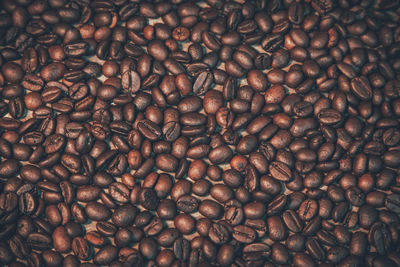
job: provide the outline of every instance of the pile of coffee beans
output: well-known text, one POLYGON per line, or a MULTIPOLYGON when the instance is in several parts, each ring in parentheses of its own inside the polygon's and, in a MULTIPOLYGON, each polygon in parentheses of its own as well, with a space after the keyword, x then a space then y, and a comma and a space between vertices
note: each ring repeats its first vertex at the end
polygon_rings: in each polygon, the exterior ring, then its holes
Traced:
POLYGON ((183 267, 208 266, 256 267, 285 266, 306 267, 323 266, 400 266, 400 7, 399 0, 110 0, 0 0, 0 265, 16 267, 166 266, 183 267))

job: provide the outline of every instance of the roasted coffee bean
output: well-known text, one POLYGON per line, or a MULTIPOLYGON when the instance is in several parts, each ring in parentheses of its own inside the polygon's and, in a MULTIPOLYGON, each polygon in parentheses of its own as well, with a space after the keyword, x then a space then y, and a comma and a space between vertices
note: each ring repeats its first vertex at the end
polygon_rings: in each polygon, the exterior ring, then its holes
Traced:
POLYGON ((89 258, 91 254, 90 247, 88 243, 84 238, 80 237, 75 237, 72 241, 72 250, 77 257, 82 260, 85 260, 89 258))
POLYGON ((195 197, 187 195, 183 195, 177 199, 176 204, 177 208, 182 211, 188 213, 192 213, 197 211, 199 204, 199 202, 195 197))
POLYGON ((127 203, 129 200, 129 189, 123 183, 115 182, 108 186, 108 191, 111 197, 115 200, 122 203, 127 203))
POLYGON ((271 247, 264 243, 253 243, 247 245, 243 247, 243 252, 242 250, 243 255, 243 259, 247 261, 255 261, 264 260, 264 259, 269 257, 271 253, 271 247))
POLYGON ((129 70, 122 74, 121 81, 122 88, 128 91, 129 93, 133 94, 139 91, 141 85, 141 81, 140 77, 138 73, 132 70, 129 70))
POLYGON ((259 70, 250 70, 247 76, 247 79, 250 86, 252 86, 253 89, 257 91, 265 91, 267 87, 267 79, 263 73, 259 70))
POLYGON ((286 230, 285 225, 281 218, 277 216, 272 216, 267 219, 267 223, 269 231, 268 236, 273 240, 279 241, 277 240, 282 240, 286 237, 287 233, 286 230))
POLYGON ((67 252, 71 250, 71 240, 64 226, 58 226, 54 231, 52 235, 53 239, 53 245, 57 251, 64 253, 67 252))
POLYGON ((239 242, 244 243, 250 243, 254 242, 256 237, 256 233, 251 227, 242 225, 238 225, 233 228, 232 237, 239 242))
POLYGON ((27 242, 31 247, 31 248, 43 251, 44 250, 49 249, 51 246, 52 242, 51 238, 44 233, 39 233, 33 232, 29 234, 27 238, 27 242))
POLYGON ((40 73, 42 78, 46 81, 55 81, 61 78, 64 74, 66 70, 64 64, 57 62, 53 62, 55 63, 52 63, 43 68, 40 73))
POLYGON ((264 50, 268 52, 271 52, 275 50, 280 46, 282 45, 284 40, 283 39, 281 35, 276 33, 272 33, 274 34, 269 34, 262 40, 261 45, 264 50))
POLYGON ((192 233, 195 227, 195 222, 194 218, 190 215, 183 213, 178 215, 174 218, 174 224, 177 229, 183 234, 188 234, 192 233))
POLYGON ((109 209, 104 205, 100 203, 96 202, 90 202, 86 205, 85 210, 85 211, 89 219, 97 221, 102 221, 108 219, 111 215, 111 213, 109 209))
POLYGON ((320 261, 325 259, 326 253, 325 251, 319 242, 316 238, 310 238, 308 239, 307 239, 305 244, 307 250, 312 257, 317 260, 321 260, 320 261))
POLYGON ((387 209, 396 213, 399 213, 399 205, 400 195, 396 194, 389 194, 391 195, 387 195, 385 199, 385 205, 387 209))
POLYGON ((139 201, 146 209, 155 210, 157 207, 159 200, 157 196, 154 191, 155 190, 149 189, 142 189, 139 196, 139 201))
POLYGON ((204 72, 199 73, 193 85, 193 91, 195 94, 200 96, 205 94, 210 88, 212 83, 213 83, 213 74, 207 71, 202 71, 204 72))
POLYGON ((269 165, 269 170, 272 176, 276 179, 282 181, 290 181, 292 177, 291 171, 290 170, 287 165, 281 162, 274 162, 269 165))
POLYGON ((115 247, 111 245, 108 245, 102 248, 94 255, 93 262, 98 265, 106 265, 112 262, 117 256, 118 249, 115 247))
POLYGON ((367 249, 367 245, 368 239, 367 234, 361 232, 357 232, 353 234, 350 245, 350 254, 354 255, 361 256, 365 255, 366 252, 368 248, 367 249))
POLYGON ((22 213, 27 214, 31 214, 36 210, 37 206, 36 201, 34 197, 31 193, 27 192, 24 192, 19 198, 19 209, 22 213))
POLYGON ((299 208, 299 217, 303 220, 311 220, 315 216, 318 211, 318 204, 315 200, 311 199, 306 199, 308 200, 303 201, 299 208))
POLYGON ((383 255, 387 253, 387 252, 390 248, 392 241, 392 237, 386 224, 380 222, 376 222, 378 223, 373 224, 368 234, 368 239, 371 244, 374 245, 377 251, 380 255, 383 255))
POLYGON ((372 95, 372 90, 368 81, 366 77, 362 76, 360 77, 358 77, 351 80, 351 88, 354 94, 356 94, 356 96, 363 100, 367 100, 371 99, 372 95))
POLYGON ((290 210, 283 212, 283 221, 284 221, 287 228, 291 231, 295 233, 297 233, 301 231, 303 227, 303 223, 299 217, 294 211, 290 210))
POLYGON ((140 121, 137 125, 139 131, 147 138, 151 140, 156 140, 160 138, 162 134, 162 132, 159 126, 153 122, 152 122, 148 120, 142 120, 144 121, 140 121))
POLYGON ((10 177, 16 174, 19 168, 19 163, 17 160, 13 159, 10 159, 6 160, 1 163, 0 164, 0 176, 6 178, 10 177))
POLYGON ((206 200, 202 201, 199 207, 199 212, 204 216, 211 219, 216 219, 221 217, 223 209, 221 205, 214 201, 210 200, 206 200))
POLYGON ((230 233, 228 229, 225 225, 218 223, 214 223, 209 230, 209 236, 210 240, 216 244, 222 244, 227 243, 230 238, 230 233))
POLYGON ((340 113, 335 110, 331 109, 324 109, 320 111, 317 116, 318 116, 318 120, 323 124, 328 125, 335 124, 341 121, 342 118, 340 113))

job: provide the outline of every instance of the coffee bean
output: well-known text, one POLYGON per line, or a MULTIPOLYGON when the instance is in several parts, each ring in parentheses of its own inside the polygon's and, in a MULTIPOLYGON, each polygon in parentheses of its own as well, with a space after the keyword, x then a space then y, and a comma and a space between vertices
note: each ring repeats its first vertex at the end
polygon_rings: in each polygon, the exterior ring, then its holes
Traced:
POLYGON ((43 68, 40 73, 42 78, 46 81, 55 81, 61 78, 64 74, 66 70, 65 66, 61 63, 59 63, 55 62, 57 63, 52 63, 43 68))
POLYGON ((52 241, 50 237, 43 233, 37 233, 33 232, 27 236, 27 243, 34 249, 40 250, 42 251, 47 249, 51 247, 52 241))
POLYGON ((283 39, 281 35, 276 33, 272 33, 274 34, 268 34, 262 41, 261 45, 263 49, 267 52, 271 52, 277 49, 283 43, 283 39))
POLYGON ((195 197, 187 195, 183 195, 177 199, 176 205, 178 209, 184 212, 188 213, 192 213, 196 211, 197 211, 199 205, 198 201, 199 202, 195 197))
POLYGON ((318 114, 318 118, 320 122, 327 125, 334 124, 335 124, 341 121, 342 118, 340 114, 336 110, 330 109, 322 109, 318 114))
POLYGON ((187 214, 182 213, 182 214, 177 215, 174 219, 174 224, 177 229, 183 234, 188 234, 192 233, 195 227, 195 221, 193 217, 187 214))
POLYGON ((291 231, 295 233, 297 233, 301 231, 303 227, 303 224, 299 217, 294 211, 290 210, 283 212, 283 221, 284 221, 287 228, 291 231))
POLYGON ((253 70, 249 71, 247 78, 249 84, 257 91, 265 91, 267 87, 267 80, 264 74, 259 70, 253 70))
POLYGON ((360 76, 362 77, 358 77, 351 80, 351 88, 354 93, 358 97, 363 100, 367 100, 371 99, 372 95, 372 90, 368 81, 365 76, 360 76))
POLYGON ((389 194, 391 195, 387 195, 385 201, 385 206, 391 211, 396 212, 394 213, 399 213, 399 195, 397 194, 389 194))
POLYGON ((325 256, 326 256, 325 251, 319 242, 316 238, 310 238, 306 240, 306 248, 309 253, 314 259, 319 260, 324 260, 325 256))
POLYGON ((217 223, 213 223, 209 231, 209 236, 210 240, 216 244, 222 244, 227 243, 230 237, 230 233, 226 226, 222 225, 224 224, 217 223))
POLYGON ((199 207, 199 212, 204 216, 211 219, 216 219, 221 217, 222 213, 222 206, 217 203, 217 202, 210 200, 205 200, 203 201, 202 201, 199 207))
POLYGON ((203 95, 209 90, 211 85, 213 82, 213 74, 207 71, 203 71, 201 72, 200 72, 195 81, 193 85, 193 92, 197 95, 203 95))
POLYGON ((152 122, 147 120, 144 120, 138 123, 138 130, 147 138, 151 140, 156 140, 160 138, 162 134, 162 132, 158 125, 152 122))
POLYGON ((8 62, 4 64, 1 69, 3 74, 4 78, 11 83, 16 83, 20 81, 22 79, 23 75, 23 71, 20 65, 17 64, 13 62, 8 62))
POLYGON ((141 253, 145 258, 150 259, 154 259, 156 256, 157 255, 158 247, 157 243, 153 238, 149 237, 141 240, 139 245, 139 249, 141 253))
POLYGON ((247 245, 243 247, 243 258, 248 261, 253 261, 264 260, 264 259, 269 257, 271 253, 271 247, 264 243, 253 243, 247 245))
POLYGON ((231 149, 227 146, 221 146, 211 150, 208 156, 211 162, 215 164, 219 164, 227 162, 232 158, 233 153, 231 149))
POLYGON ((94 256, 93 261, 95 264, 102 265, 106 265, 112 262, 117 256, 118 249, 116 247, 109 245, 107 245, 99 250, 94 256))
POLYGON ((384 255, 386 252, 390 247, 392 242, 392 238, 389 231, 388 227, 384 223, 378 222, 374 224, 373 224, 368 234, 368 239, 371 244, 374 245, 377 251, 380 255, 384 255))
POLYGON ((287 165, 281 162, 274 162, 269 165, 269 170, 272 176, 276 179, 282 181, 290 181, 292 176, 291 172, 287 165))
POLYGON ((302 220, 310 220, 315 216, 318 211, 318 205, 316 201, 311 199, 303 201, 299 208, 299 215, 302 220))
POLYGON ((397 166, 397 162, 398 162, 400 158, 400 154, 399 151, 394 150, 392 151, 385 152, 385 154, 383 156, 383 160, 386 165, 390 167, 392 167, 397 166))
POLYGON ((208 48, 211 50, 216 51, 220 49, 221 43, 216 37, 213 33, 206 31, 205 30, 202 34, 202 40, 207 47, 208 48))
POLYGON ((84 238, 80 237, 75 237, 72 241, 72 249, 75 255, 80 259, 85 260, 89 258, 91 253, 90 251, 90 247, 88 243, 84 238))
POLYGON ((276 216, 272 216, 267 219, 267 221, 269 232, 269 237, 273 240, 283 240, 286 236, 286 229, 284 223, 280 217, 276 216))
POLYGON ((67 252, 71 250, 71 240, 63 226, 58 226, 54 231, 52 235, 53 239, 53 245, 57 251, 62 252, 67 252))
POLYGON ((107 219, 111 216, 111 212, 110 211, 107 207, 100 203, 96 202, 90 202, 86 205, 85 210, 87 215, 89 219, 97 221, 102 221, 107 219))
POLYGON ((367 250, 367 245, 366 247, 367 241, 367 235, 364 233, 360 232, 356 232, 352 237, 350 245, 350 253, 353 255, 357 255, 361 256, 366 254, 365 253, 367 250))
POLYGON ((157 208, 158 202, 159 200, 154 191, 155 190, 149 189, 144 189, 140 191, 139 199, 140 203, 147 209, 154 210, 157 208))
POLYGON ((10 177, 14 175, 15 175, 19 168, 19 164, 17 160, 13 159, 8 159, 10 160, 6 160, 1 163, 0 164, 0 176, 6 178, 10 177))
POLYGON ((168 51, 164 44, 159 40, 154 40, 148 44, 148 50, 149 54, 155 58, 156 60, 163 61, 167 58, 168 54, 168 51))
POLYGON ((239 242, 244 243, 250 243, 254 242, 256 237, 256 233, 253 229, 248 226, 240 225, 238 225, 233 228, 232 237, 239 242))

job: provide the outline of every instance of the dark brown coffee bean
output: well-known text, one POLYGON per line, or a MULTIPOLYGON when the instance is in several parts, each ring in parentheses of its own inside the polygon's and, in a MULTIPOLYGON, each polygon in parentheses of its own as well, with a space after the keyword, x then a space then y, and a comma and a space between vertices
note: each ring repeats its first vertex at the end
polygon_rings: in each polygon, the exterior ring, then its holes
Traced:
POLYGON ((19 164, 17 160, 13 159, 8 159, 10 160, 6 160, 0 163, 0 176, 6 178, 12 177, 12 176, 16 174, 19 169, 19 164))
POLYGON ((317 116, 318 116, 318 120, 322 123, 327 125, 334 124, 335 124, 341 121, 342 117, 340 113, 335 110, 331 109, 324 109, 320 111, 317 116))
POLYGON ((53 244, 56 250, 60 252, 67 252, 71 250, 71 240, 64 226, 58 226, 54 231, 52 235, 53 239, 53 244))
POLYGON ((216 37, 213 33, 206 31, 204 31, 201 36, 202 38, 202 40, 207 47, 208 48, 211 50, 215 51, 219 50, 221 46, 221 42, 216 37))
POLYGON ((262 41, 261 45, 263 49, 267 52, 271 52, 275 50, 280 46, 283 44, 283 39, 281 35, 276 33, 272 34, 268 34, 262 41))
POLYGON ((199 212, 204 216, 211 219, 216 219, 221 217, 222 213, 222 206, 216 202, 211 200, 206 200, 202 201, 199 207, 199 212))
POLYGON ((40 73, 42 78, 46 81, 55 81, 61 78, 64 74, 66 70, 65 66, 61 63, 55 62, 56 63, 52 63, 43 68, 40 73))
POLYGON ((99 250, 94 256, 93 261, 95 264, 102 265, 106 265, 112 262, 117 256, 118 249, 116 247, 109 245, 107 245, 99 250))
POLYGON ((368 234, 368 239, 371 244, 374 245, 377 251, 380 255, 384 255, 387 251, 392 243, 392 239, 388 228, 385 223, 378 222, 374 224, 373 224, 368 234))
POLYGON ((140 90, 139 89, 141 85, 141 81, 140 77, 138 73, 132 70, 128 70, 122 74, 121 81, 122 88, 133 94, 140 90))
POLYGON ((156 140, 160 138, 162 134, 162 132, 159 126, 152 122, 148 120, 143 120, 138 123, 138 130, 147 138, 151 140, 156 140))
POLYGON ((177 215, 174 219, 174 224, 177 229, 183 234, 188 234, 192 233, 195 227, 195 221, 193 217, 187 214, 183 214, 185 213, 177 215))
POLYGON ((258 219, 262 218, 265 214, 266 210, 266 208, 264 204, 259 202, 253 202, 246 204, 244 207, 244 211, 246 218, 251 219, 258 219))
POLYGON ((85 210, 85 211, 89 219, 96 221, 103 221, 107 219, 111 216, 111 212, 110 211, 107 207, 100 203, 96 202, 90 202, 86 205, 85 210))
POLYGON ((158 204, 159 200, 157 196, 154 191, 155 190, 149 189, 144 189, 140 191, 139 199, 140 203, 147 209, 154 210, 156 209, 158 204))
POLYGON ((318 211, 318 203, 314 200, 310 199, 302 202, 301 206, 299 208, 299 217, 303 220, 311 220, 315 216, 318 211))
POLYGON ((285 163, 276 161, 277 162, 272 162, 269 166, 269 170, 272 176, 273 177, 278 180, 286 182, 291 180, 292 178, 292 174, 290 169, 285 163))
POLYGON ((222 244, 227 243, 230 237, 230 233, 226 226, 222 225, 224 224, 217 223, 213 223, 209 231, 209 236, 210 240, 216 244, 222 244))
POLYGON ((317 260, 324 260, 325 256, 325 252, 321 245, 316 238, 308 238, 306 242, 306 248, 310 255, 317 260))
POLYGON ((264 74, 259 70, 253 70, 249 71, 247 78, 249 84, 252 86, 254 90, 259 91, 265 91, 267 87, 267 80, 264 74))
POLYGON ((197 95, 202 95, 206 93, 210 88, 212 83, 213 83, 213 76, 211 72, 207 71, 202 71, 197 77, 193 85, 193 92, 197 95))
POLYGON ((208 156, 211 162, 215 164, 219 164, 228 162, 232 158, 233 154, 232 150, 228 147, 230 146, 220 146, 211 150, 208 156))
POLYGON ((159 154, 156 158, 155 162, 157 167, 162 170, 168 172, 173 172, 177 169, 178 165, 178 161, 174 156, 167 154, 159 154))
POLYGON ((291 231, 295 233, 297 233, 301 231, 303 227, 303 223, 300 219, 298 215, 293 211, 292 210, 288 210, 283 213, 283 221, 284 221, 287 228, 291 231))
POLYGON ((168 51, 162 41, 158 40, 153 40, 155 41, 151 41, 148 45, 148 50, 149 54, 155 58, 157 60, 162 62, 163 61, 167 58, 168 54, 168 51))
POLYGON ((251 228, 247 226, 242 225, 238 225, 233 228, 233 232, 232 234, 233 238, 239 242, 244 243, 253 243, 256 237, 256 232, 251 228))
POLYGON ((32 232, 32 233, 28 235, 27 242, 33 249, 41 250, 42 251, 50 248, 52 243, 52 242, 51 238, 44 233, 42 233, 32 232))
POLYGON ((72 241, 72 250, 77 257, 82 260, 85 260, 89 258, 91 254, 90 247, 88 243, 84 238, 80 237, 75 237, 72 241))
POLYGON ((362 77, 358 77, 351 80, 351 88, 354 94, 362 100, 368 100, 372 98, 372 90, 368 81, 366 77, 364 76, 360 76, 362 77))

